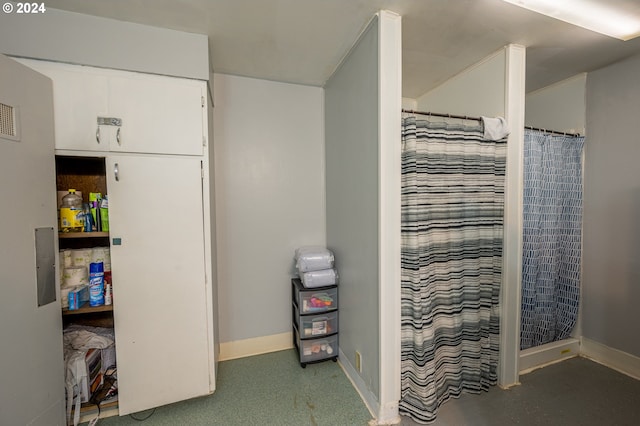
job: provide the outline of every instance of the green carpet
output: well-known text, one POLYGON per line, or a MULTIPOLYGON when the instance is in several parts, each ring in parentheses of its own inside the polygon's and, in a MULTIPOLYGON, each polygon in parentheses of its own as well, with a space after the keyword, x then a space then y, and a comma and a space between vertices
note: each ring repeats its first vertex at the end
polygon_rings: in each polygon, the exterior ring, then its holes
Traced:
MULTIPOLYGON (((306 369, 300 368, 295 350, 287 350, 268 354, 221 362, 218 369, 217 390, 211 395, 160 407, 144 422, 136 421, 129 416, 102 418, 97 425, 187 425, 191 426, 206 425, 259 425, 366 426, 371 418, 370 413, 338 364, 331 361, 307 365, 306 369)), ((133 415, 140 418, 146 417, 151 410, 133 415)))

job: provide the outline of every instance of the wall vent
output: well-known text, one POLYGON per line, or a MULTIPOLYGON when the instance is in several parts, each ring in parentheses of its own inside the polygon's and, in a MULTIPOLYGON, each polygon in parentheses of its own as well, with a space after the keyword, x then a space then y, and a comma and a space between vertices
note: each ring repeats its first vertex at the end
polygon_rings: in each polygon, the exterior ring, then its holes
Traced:
POLYGON ((17 132, 15 118, 14 108, 10 106, 0 102, 0 136, 3 136, 13 138, 17 137, 17 132))

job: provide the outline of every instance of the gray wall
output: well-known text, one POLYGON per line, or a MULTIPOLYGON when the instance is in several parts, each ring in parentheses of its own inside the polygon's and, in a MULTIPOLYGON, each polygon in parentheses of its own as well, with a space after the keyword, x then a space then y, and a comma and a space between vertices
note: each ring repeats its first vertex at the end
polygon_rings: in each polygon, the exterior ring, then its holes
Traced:
POLYGON ((417 99, 417 110, 426 111, 473 116, 504 117, 505 113, 506 77, 506 52, 503 48, 478 62, 417 99))
POLYGON ((582 73, 552 85, 527 94, 525 110, 526 110, 525 125, 540 128, 566 132, 585 134, 585 118, 586 100, 585 96, 586 84, 586 73, 582 73))
POLYGON ((159 28, 47 8, 46 13, 24 15, 0 13, 0 52, 9 55, 109 68, 185 77, 203 80, 209 80, 208 36, 159 28))
POLYGON ((586 132, 587 136, 585 151, 583 285, 583 336, 613 348, 635 355, 640 357, 640 323, 638 314, 640 303, 640 176, 638 165, 640 158, 640 139, 638 125, 640 110, 640 55, 589 74, 587 80, 586 132))
POLYGON ((323 127, 323 88, 274 82, 214 73, 214 117, 215 175, 219 296, 220 342, 224 343, 291 332, 291 311, 290 278, 294 271, 294 250, 301 245, 325 245, 324 154, 323 127))
POLYGON ((380 379, 379 370, 379 330, 378 207, 378 151, 378 107, 379 101, 378 78, 378 22, 377 17, 325 86, 325 119, 327 246, 334 252, 340 277, 339 296, 340 348, 351 364, 355 366, 355 350, 362 354, 362 378, 368 387, 375 395, 379 394, 380 379))

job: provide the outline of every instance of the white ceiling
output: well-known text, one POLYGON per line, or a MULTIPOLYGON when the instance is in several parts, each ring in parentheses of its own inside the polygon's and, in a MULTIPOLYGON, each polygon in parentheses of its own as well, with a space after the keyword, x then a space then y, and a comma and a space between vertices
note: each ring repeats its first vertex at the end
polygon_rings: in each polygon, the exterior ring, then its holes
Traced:
MULTIPOLYGON (((624 42, 552 19, 498 0, 109 0, 47 0, 48 7, 208 35, 213 70, 217 72, 312 85, 323 85, 374 14, 383 8, 402 15, 403 37, 403 96, 416 98, 459 72, 509 43, 517 43, 527 47, 527 91, 535 90, 579 73, 591 71, 640 52, 640 38, 624 42)), ((607 4, 611 0, 599 0, 607 4)))

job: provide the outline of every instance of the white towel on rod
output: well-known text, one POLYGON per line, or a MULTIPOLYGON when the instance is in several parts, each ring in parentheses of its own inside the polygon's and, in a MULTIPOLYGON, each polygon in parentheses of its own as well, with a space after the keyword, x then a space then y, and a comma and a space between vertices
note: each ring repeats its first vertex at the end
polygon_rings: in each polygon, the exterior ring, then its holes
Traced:
POLYGON ((491 118, 482 116, 481 118, 483 123, 484 138, 488 140, 499 140, 505 137, 510 134, 506 120, 502 117, 491 118))

